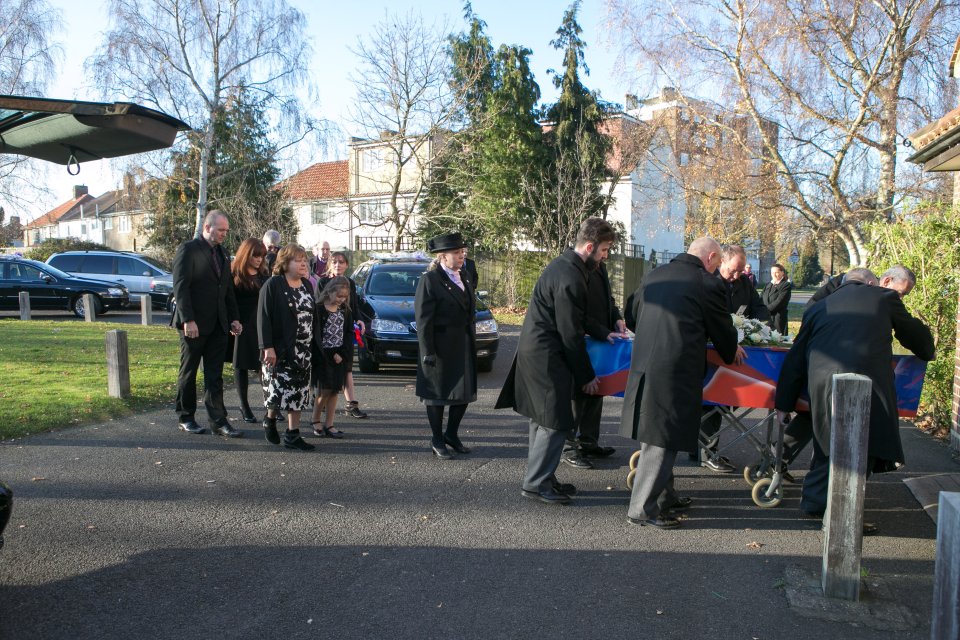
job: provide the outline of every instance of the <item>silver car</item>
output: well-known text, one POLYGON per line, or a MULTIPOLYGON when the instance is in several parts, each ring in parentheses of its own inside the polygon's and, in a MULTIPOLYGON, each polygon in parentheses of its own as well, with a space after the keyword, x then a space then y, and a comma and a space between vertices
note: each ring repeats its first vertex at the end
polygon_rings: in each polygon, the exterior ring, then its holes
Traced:
POLYGON ((175 305, 173 297, 172 274, 154 259, 143 254, 129 252, 89 250, 91 251, 69 251, 51 255, 46 262, 50 265, 68 273, 99 281, 120 283, 129 290, 131 302, 139 302, 141 295, 150 294, 153 306, 172 311, 175 305))

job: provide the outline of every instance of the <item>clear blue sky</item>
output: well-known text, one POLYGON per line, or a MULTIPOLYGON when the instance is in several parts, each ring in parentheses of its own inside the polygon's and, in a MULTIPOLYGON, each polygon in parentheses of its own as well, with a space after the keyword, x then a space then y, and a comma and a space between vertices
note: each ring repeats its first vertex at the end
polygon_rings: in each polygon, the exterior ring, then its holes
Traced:
MULTIPOLYGON (((321 98, 317 114, 340 124, 353 97, 353 87, 349 78, 356 61, 350 50, 388 11, 401 14, 414 9, 428 19, 444 20, 457 32, 464 26, 461 0, 369 0, 357 2, 321 0, 288 0, 307 15, 309 33, 314 51, 312 71, 321 98)), ((549 102, 557 96, 546 70, 562 66, 562 55, 549 45, 569 3, 565 0, 473 0, 473 11, 487 23, 489 34, 496 47, 501 43, 525 45, 533 51, 531 62, 545 102, 549 102)), ((100 94, 83 76, 83 64, 99 44, 106 21, 106 0, 50 0, 62 12, 65 25, 64 33, 50 35, 64 47, 64 60, 59 77, 52 83, 49 97, 98 100, 100 94)), ((599 90, 605 100, 622 103, 630 88, 616 70, 614 49, 606 40, 604 24, 606 11, 603 0, 584 0, 579 19, 587 45, 586 60, 592 74, 584 82, 589 88, 599 90)), ((62 167, 48 168, 47 181, 54 195, 48 201, 37 202, 34 210, 22 212, 27 219, 32 219, 69 198, 73 184, 87 184, 94 196, 117 187, 118 179, 108 162, 84 163, 79 177, 68 176, 62 167)), ((335 140, 330 142, 335 154, 340 141, 335 140)))

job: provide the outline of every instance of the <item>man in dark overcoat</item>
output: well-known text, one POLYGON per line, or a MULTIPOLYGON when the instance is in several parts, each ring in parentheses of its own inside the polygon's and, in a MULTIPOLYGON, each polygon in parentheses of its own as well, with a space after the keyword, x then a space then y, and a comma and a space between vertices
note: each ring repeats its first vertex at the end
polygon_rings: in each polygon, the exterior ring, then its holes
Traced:
POLYGON ((894 371, 892 367, 892 336, 895 335, 900 344, 921 359, 929 361, 934 358, 934 342, 930 330, 906 310, 897 291, 865 283, 873 277, 867 269, 854 269, 847 273, 840 288, 806 310, 801 327, 781 369, 774 403, 782 419, 785 412, 793 411, 800 394, 806 387, 809 391, 814 438, 814 455, 810 470, 804 480, 800 508, 806 515, 821 516, 827 505, 831 421, 832 379, 834 374, 855 373, 867 376, 873 381, 868 440, 868 473, 893 471, 905 461, 900 437, 894 371))
MULTIPOLYGON (((588 458, 601 458, 611 456, 616 450, 612 447, 601 447, 599 443, 600 425, 602 416, 603 396, 586 394, 575 390, 574 397, 574 412, 575 428, 568 432, 562 460, 570 466, 580 469, 589 469, 593 466, 588 458)), ((624 336, 626 328, 622 317, 613 297, 604 257, 590 272, 587 287, 587 305, 585 327, 587 334, 597 340, 613 342, 616 338, 624 336)))
POLYGON ((196 378, 201 359, 204 367, 204 402, 214 433, 229 437, 241 437, 243 432, 234 428, 227 419, 223 398, 223 366, 230 330, 237 336, 242 332, 233 286, 229 257, 221 245, 230 227, 224 212, 215 210, 208 213, 203 223, 201 236, 181 244, 176 253, 173 264, 173 288, 177 305, 174 320, 180 336, 180 365, 177 384, 176 410, 179 417, 178 427, 184 431, 197 434, 206 432, 194 419, 197 405, 196 378))
POLYGON ((643 442, 627 517, 631 522, 663 528, 677 528, 679 521, 663 512, 689 506, 689 498, 680 498, 673 487, 673 467, 678 451, 696 452, 700 427, 703 379, 706 373, 706 345, 711 340, 719 356, 729 364, 743 355, 737 344, 737 333, 726 307, 724 285, 713 273, 720 261, 720 247, 711 237, 694 240, 687 251, 645 276, 635 296, 636 335, 625 393, 620 434, 643 442))
POLYGON ((530 419, 528 462, 522 486, 523 496, 554 504, 568 503, 575 489, 572 485, 559 483, 555 476, 567 433, 576 427, 573 411, 573 400, 576 389, 588 394, 596 394, 599 383, 586 350, 585 333, 588 276, 591 269, 609 249, 616 237, 612 227, 601 218, 589 218, 579 227, 574 248, 565 251, 545 268, 535 286, 525 317, 512 367, 495 408, 511 408, 530 419))
MULTIPOLYGON (((727 311, 732 314, 742 312, 743 317, 764 321, 768 320, 770 316, 755 287, 744 273, 747 262, 745 251, 740 245, 723 245, 721 249, 721 262, 715 273, 723 284, 727 311)), ((715 406, 703 406, 704 417, 701 424, 701 436, 705 446, 699 453, 701 466, 719 473, 732 473, 734 468, 726 457, 715 455, 719 444, 716 435, 722 426, 722 417, 715 406)))

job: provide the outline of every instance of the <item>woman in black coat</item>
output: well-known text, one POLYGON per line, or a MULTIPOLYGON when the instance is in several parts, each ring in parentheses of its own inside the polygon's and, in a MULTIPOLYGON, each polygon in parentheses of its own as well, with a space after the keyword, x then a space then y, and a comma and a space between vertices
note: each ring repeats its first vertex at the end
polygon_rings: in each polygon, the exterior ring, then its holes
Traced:
POLYGON ((279 445, 281 441, 277 428, 277 415, 281 409, 287 411, 288 426, 283 438, 283 445, 289 449, 311 450, 315 447, 299 437, 300 413, 310 407, 312 401, 310 385, 313 336, 315 321, 315 302, 311 283, 308 279, 307 254, 302 247, 292 244, 284 247, 279 253, 274 264, 274 275, 261 287, 258 308, 258 327, 259 345, 263 353, 262 379, 267 416, 263 422, 266 440, 279 445))
POLYGON ((770 314, 769 326, 783 335, 787 335, 788 325, 788 307, 792 292, 792 285, 786 277, 786 272, 783 266, 775 263, 771 268, 771 281, 764 288, 761 298, 770 314))
POLYGON ((461 454, 471 453, 458 437, 458 428, 468 404, 477 398, 475 327, 475 292, 469 279, 460 276, 465 257, 465 244, 459 232, 435 237, 428 242, 428 250, 439 255, 419 281, 415 299, 415 314, 420 356, 417 370, 416 393, 425 405, 432 433, 431 449, 440 460, 454 457, 446 446, 461 454), (443 430, 444 407, 450 407, 446 431, 443 430))
POLYGON ((251 238, 244 241, 238 250, 231 267, 234 288, 241 324, 249 329, 238 336, 230 335, 230 344, 227 351, 227 356, 234 366, 236 383, 243 421, 254 424, 258 421, 251 410, 248 399, 249 370, 260 370, 261 364, 257 333, 255 329, 257 321, 257 309, 260 289, 269 276, 265 262, 266 246, 258 239, 251 238))

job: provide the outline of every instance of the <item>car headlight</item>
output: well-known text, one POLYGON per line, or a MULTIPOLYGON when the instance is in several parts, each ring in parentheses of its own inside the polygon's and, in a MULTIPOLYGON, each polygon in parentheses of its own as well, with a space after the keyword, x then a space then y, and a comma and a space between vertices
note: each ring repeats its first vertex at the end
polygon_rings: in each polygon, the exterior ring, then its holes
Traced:
POLYGON ((107 289, 108 295, 116 297, 120 297, 126 294, 126 290, 119 288, 111 287, 107 289))
POLYGON ((167 282, 157 281, 151 281, 151 290, 158 293, 170 293, 172 290, 172 284, 167 282))
POLYGON ((372 332, 377 333, 403 334, 407 334, 408 330, 406 325, 397 321, 376 318, 371 321, 370 328, 372 332))
POLYGON ((493 319, 486 320, 481 320, 476 322, 475 329, 477 334, 492 334, 497 333, 498 329, 497 322, 493 319))

